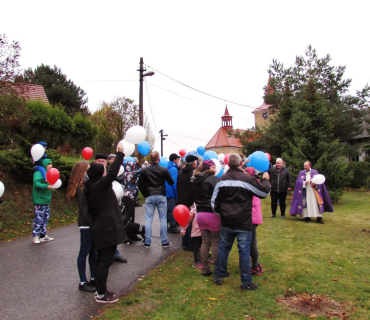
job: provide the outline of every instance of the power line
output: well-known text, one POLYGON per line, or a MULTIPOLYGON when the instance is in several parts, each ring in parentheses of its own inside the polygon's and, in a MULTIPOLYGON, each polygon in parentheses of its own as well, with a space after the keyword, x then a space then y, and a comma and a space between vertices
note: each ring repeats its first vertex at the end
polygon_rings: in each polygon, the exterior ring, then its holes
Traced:
POLYGON ((167 139, 173 143, 178 146, 182 149, 186 149, 184 148, 173 141, 167 137, 167 139))
MULTIPOLYGON (((183 98, 191 101, 197 103, 215 110, 219 111, 219 109, 205 104, 195 100, 189 98, 174 92, 159 86, 154 84, 147 81, 146 82, 146 83, 153 86, 168 92, 181 97, 183 98)), ((249 120, 238 116, 233 116, 233 117, 244 120, 244 121, 251 122, 254 124, 254 121, 249 120)))
POLYGON ((158 131, 155 124, 154 115, 152 110, 150 98, 148 90, 147 83, 145 79, 144 77, 144 79, 145 85, 148 98, 150 109, 152 116, 154 127, 156 132, 158 131))
POLYGON ((83 80, 81 81, 79 82, 127 82, 138 81, 136 80, 83 80))
POLYGON ((158 73, 159 73, 168 78, 182 85, 200 93, 207 95, 216 99, 217 99, 230 103, 237 105, 243 106, 244 107, 256 109, 253 107, 231 101, 226 99, 220 98, 218 97, 207 93, 192 87, 181 82, 168 76, 161 72, 147 65, 145 66, 149 68, 150 68, 158 73))

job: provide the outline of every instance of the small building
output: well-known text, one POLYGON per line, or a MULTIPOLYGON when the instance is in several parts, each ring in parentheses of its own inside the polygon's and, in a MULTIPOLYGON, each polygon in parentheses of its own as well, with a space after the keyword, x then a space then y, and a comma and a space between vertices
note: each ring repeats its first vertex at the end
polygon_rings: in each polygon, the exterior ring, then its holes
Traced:
POLYGON ((239 139, 234 137, 232 134, 230 137, 229 133, 238 131, 241 134, 247 130, 239 129, 233 129, 232 117, 229 113, 227 106, 226 106, 224 114, 221 118, 222 122, 221 121, 221 126, 219 129, 205 147, 206 151, 212 150, 219 154, 220 153, 226 154, 229 153, 237 153, 242 155, 242 145, 239 139))
POLYGON ((370 155, 370 135, 369 133, 370 129, 370 125, 367 121, 363 121, 360 125, 362 132, 348 140, 347 139, 347 143, 351 146, 354 146, 358 148, 359 153, 356 157, 347 158, 348 161, 364 161, 365 157, 369 157, 370 155))
POLYGON ((32 84, 24 83, 17 83, 7 82, 1 81, 0 84, 1 91, 5 92, 5 94, 9 93, 14 92, 18 95, 26 100, 32 100, 32 101, 41 99, 40 100, 45 103, 49 104, 48 98, 47 97, 43 86, 41 85, 32 84))

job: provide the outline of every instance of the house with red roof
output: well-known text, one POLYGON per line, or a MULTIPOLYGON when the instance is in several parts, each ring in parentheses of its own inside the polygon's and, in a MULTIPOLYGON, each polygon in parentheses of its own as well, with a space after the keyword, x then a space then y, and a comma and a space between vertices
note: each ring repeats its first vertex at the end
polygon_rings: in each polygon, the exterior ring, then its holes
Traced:
POLYGON ((8 88, 14 91, 20 96, 24 98, 26 100, 36 100, 40 99, 43 103, 49 104, 49 102, 44 89, 42 85, 31 84, 23 83, 19 83, 1 82, 1 85, 4 85, 5 88, 8 88))
POLYGON ((234 132, 238 132, 241 134, 247 130, 241 129, 233 129, 232 117, 229 113, 227 106, 226 106, 224 114, 221 118, 222 119, 221 126, 219 129, 205 147, 206 151, 212 150, 219 154, 220 152, 225 154, 230 153, 237 153, 242 155, 242 145, 239 139, 228 133, 234 132))

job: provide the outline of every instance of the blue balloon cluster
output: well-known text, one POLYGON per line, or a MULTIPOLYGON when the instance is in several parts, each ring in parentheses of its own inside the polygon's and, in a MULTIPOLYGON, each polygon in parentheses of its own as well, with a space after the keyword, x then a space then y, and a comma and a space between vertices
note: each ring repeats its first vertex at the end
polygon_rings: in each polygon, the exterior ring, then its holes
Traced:
POLYGON ((247 164, 248 167, 253 166, 253 168, 262 172, 264 172, 268 171, 269 167, 269 160, 267 156, 264 152, 260 151, 257 151, 248 157, 251 160, 247 164))
POLYGON ((141 155, 145 156, 149 153, 150 149, 150 144, 146 141, 145 140, 143 141, 142 142, 138 144, 138 150, 141 155))
POLYGON ((160 160, 159 165, 163 166, 163 167, 167 168, 168 164, 168 160, 164 157, 160 157, 160 160))
POLYGON ((123 163, 131 162, 135 162, 135 159, 133 157, 129 156, 130 157, 125 157, 123 163))
POLYGON ((217 159, 218 159, 218 157, 217 153, 211 150, 206 152, 205 151, 203 158, 204 160, 217 159))
POLYGON ((203 146, 199 146, 197 149, 197 153, 201 156, 203 156, 205 153, 205 148, 203 146))
POLYGON ((220 178, 224 172, 224 168, 225 167, 221 166, 221 170, 220 171, 217 175, 217 176, 215 177, 220 178))

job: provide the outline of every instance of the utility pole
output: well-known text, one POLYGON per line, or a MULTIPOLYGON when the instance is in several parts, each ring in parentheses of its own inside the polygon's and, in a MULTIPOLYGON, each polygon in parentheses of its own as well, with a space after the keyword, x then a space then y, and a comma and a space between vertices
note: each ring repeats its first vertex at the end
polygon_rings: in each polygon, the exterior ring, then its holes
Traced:
POLYGON ((163 140, 167 140, 164 138, 168 136, 168 134, 162 134, 164 133, 162 128, 159 132, 161 135, 161 157, 163 157, 163 140))
MULTIPOLYGON (((142 56, 140 59, 139 70, 136 70, 140 72, 139 75, 140 88, 139 89, 139 125, 143 127, 143 80, 145 76, 151 76, 155 74, 154 72, 147 72, 145 73, 143 72, 147 70, 144 68, 144 64, 142 56)), ((143 158, 141 154, 139 154, 139 160, 140 164, 143 162, 143 158)))

